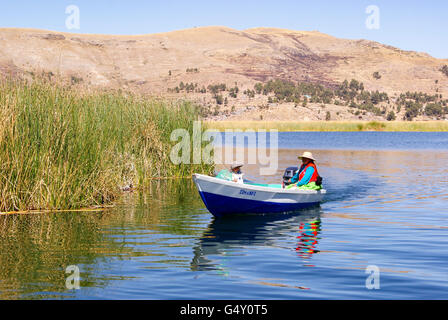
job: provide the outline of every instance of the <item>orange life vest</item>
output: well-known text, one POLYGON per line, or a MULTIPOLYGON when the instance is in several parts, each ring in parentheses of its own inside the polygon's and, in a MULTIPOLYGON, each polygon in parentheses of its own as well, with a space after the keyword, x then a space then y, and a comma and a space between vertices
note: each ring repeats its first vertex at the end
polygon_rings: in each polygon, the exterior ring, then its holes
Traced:
POLYGON ((316 165, 312 162, 309 163, 309 164, 305 166, 303 164, 300 169, 299 180, 297 181, 301 181, 303 178, 309 166, 314 168, 314 172, 308 183, 315 182, 316 182, 319 175, 317 169, 316 165))

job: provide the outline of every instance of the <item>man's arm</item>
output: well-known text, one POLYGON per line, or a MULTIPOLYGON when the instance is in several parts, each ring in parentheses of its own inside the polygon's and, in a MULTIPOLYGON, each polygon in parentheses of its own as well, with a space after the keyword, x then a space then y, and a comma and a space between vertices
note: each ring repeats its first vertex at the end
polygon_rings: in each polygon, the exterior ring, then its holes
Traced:
POLYGON ((301 172, 301 170, 298 170, 295 175, 291 178, 290 182, 293 184, 297 183, 298 179, 299 181, 299 176, 301 172))

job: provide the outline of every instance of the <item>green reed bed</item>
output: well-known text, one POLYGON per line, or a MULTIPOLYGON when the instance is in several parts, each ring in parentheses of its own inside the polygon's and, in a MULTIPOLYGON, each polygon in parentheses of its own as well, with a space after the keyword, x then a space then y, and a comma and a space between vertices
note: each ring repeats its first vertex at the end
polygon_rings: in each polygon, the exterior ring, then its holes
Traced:
POLYGON ((195 106, 188 102, 172 102, 115 92, 110 93, 102 92, 79 93, 70 88, 42 82, 31 83, 4 81, 0 83, 0 211, 40 209, 73 209, 108 204, 118 197, 124 185, 142 186, 152 178, 167 177, 183 177, 190 176, 192 172, 211 172, 212 165, 173 165, 168 156, 174 142, 170 141, 171 132, 178 128, 184 128, 192 132, 193 122, 199 116, 195 106))

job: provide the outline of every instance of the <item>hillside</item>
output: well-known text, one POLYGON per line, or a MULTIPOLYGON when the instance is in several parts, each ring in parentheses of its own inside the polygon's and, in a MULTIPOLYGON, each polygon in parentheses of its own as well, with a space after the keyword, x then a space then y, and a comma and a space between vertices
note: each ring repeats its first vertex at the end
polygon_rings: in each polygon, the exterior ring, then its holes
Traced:
MULTIPOLYGON (((263 95, 250 96, 242 94, 245 90, 253 90, 256 83, 276 79, 319 84, 327 88, 336 88, 345 80, 355 79, 363 83, 365 90, 385 92, 391 97, 397 97, 401 93, 418 91, 430 95, 438 94, 448 98, 448 76, 439 71, 448 61, 434 58, 424 53, 406 51, 371 41, 339 39, 316 31, 310 32, 263 28, 240 31, 224 27, 204 27, 166 33, 134 36, 86 35, 24 29, 0 29, 0 74, 28 78, 43 74, 50 78, 61 78, 75 85, 128 90, 174 97, 185 97, 194 100, 212 110, 207 116, 219 119, 249 119, 282 120, 294 118, 305 120, 323 120, 328 109, 333 120, 342 119, 347 120, 360 118, 345 105, 325 104, 325 112, 321 113, 322 103, 309 103, 305 108, 296 103, 268 102, 268 97, 263 95), (225 93, 226 103, 217 104, 216 95, 207 91, 201 93, 199 89, 224 82, 228 88, 236 86, 240 93, 233 97, 225 93), (173 90, 181 84, 195 83, 195 88, 190 92, 173 90), (372 76, 377 71, 379 79, 372 76)), ((373 113, 360 114, 369 120, 377 118, 373 113)))

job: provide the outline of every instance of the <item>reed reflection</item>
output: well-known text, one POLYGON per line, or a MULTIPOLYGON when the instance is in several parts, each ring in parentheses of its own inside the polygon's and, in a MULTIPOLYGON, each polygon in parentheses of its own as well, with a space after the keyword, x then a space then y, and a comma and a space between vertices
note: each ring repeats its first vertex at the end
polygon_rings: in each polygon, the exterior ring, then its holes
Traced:
MULTIPOLYGON (((118 277, 109 265, 112 261, 129 260, 135 257, 146 257, 150 260, 170 260, 169 251, 158 249, 165 244, 158 238, 153 238, 152 234, 167 233, 172 238, 179 236, 199 236, 201 231, 196 228, 197 222, 191 212, 191 208, 200 206, 200 198, 191 196, 195 192, 193 183, 189 180, 171 180, 169 181, 155 181, 149 185, 147 189, 125 195, 120 203, 115 208, 102 212, 85 213, 73 212, 0 216, 0 299, 11 299, 74 298, 78 292, 66 289, 66 268, 70 265, 79 266, 81 271, 81 288, 104 288, 110 285, 111 281, 128 279, 125 275, 118 277)), ((189 258, 184 263, 189 264, 189 258)))

